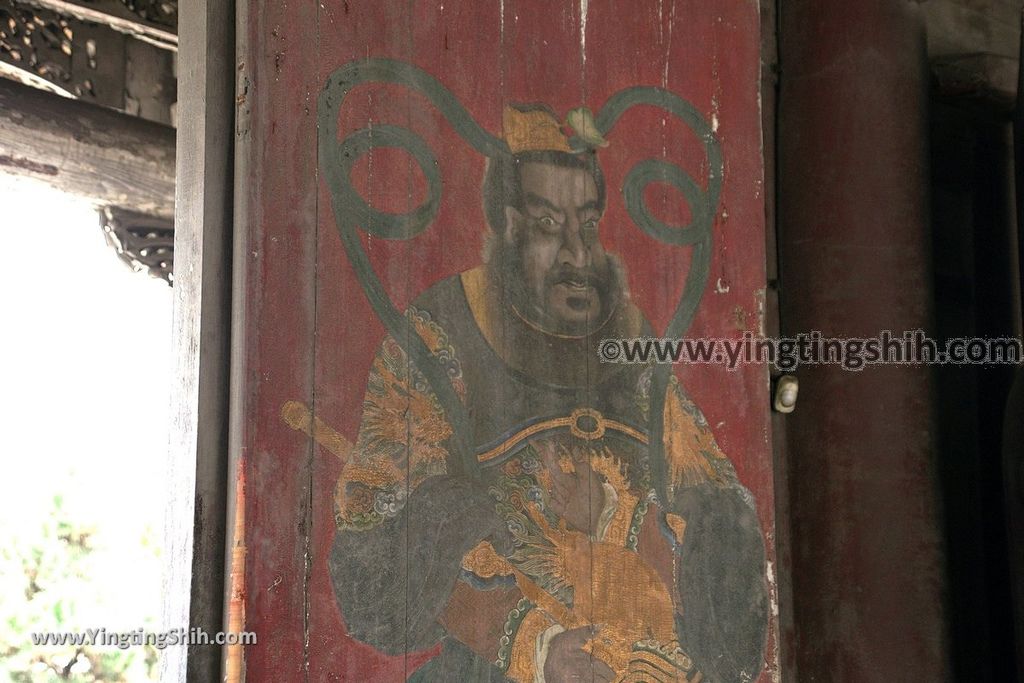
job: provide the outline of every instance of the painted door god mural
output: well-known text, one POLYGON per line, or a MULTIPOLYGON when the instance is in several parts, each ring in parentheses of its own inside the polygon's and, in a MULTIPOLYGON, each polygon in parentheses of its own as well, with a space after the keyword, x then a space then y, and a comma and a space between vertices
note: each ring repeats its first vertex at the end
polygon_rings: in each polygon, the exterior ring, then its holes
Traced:
MULTIPOLYGON (((769 680, 776 669, 771 494, 766 367, 685 366, 623 355, 626 339, 741 336, 763 324, 764 253, 757 8, 750 3, 642 2, 505 3, 354 3, 318 13, 317 56, 280 77, 301 82, 316 149, 281 154, 315 161, 315 177, 284 221, 301 221, 312 210, 317 229, 293 275, 313 282, 301 304, 309 319, 307 380, 267 391, 258 403, 274 409, 275 445, 249 457, 274 459, 247 475, 247 496, 306 497, 301 589, 303 641, 246 653, 248 670, 277 671, 298 651, 308 680, 721 682, 769 680)), ((255 622, 273 623, 276 597, 251 597, 275 573, 275 560, 261 559, 247 577, 255 622)), ((249 517, 249 547, 278 543, 249 517)))

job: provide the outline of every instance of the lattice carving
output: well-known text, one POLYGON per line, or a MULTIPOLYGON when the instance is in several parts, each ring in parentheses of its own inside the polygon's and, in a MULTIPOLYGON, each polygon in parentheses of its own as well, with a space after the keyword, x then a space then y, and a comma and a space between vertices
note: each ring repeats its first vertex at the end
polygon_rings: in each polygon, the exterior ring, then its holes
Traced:
POLYGON ((177 23, 178 1, 159 0, 120 0, 131 12, 148 22, 176 31, 177 23))
POLYGON ((174 79, 169 52, 176 48, 177 3, 173 0, 0 0, 0 75, 45 89, 55 86, 59 92, 166 124, 171 122, 170 106, 174 100, 174 79))
POLYGON ((153 277, 165 279, 169 284, 173 284, 173 221, 166 219, 158 218, 116 208, 109 207, 101 211, 101 223, 107 242, 124 262, 136 272, 147 272, 153 277))
POLYGON ((71 21, 52 12, 17 5, 11 0, 0 0, 0 59, 28 72, 45 79, 74 94, 80 88, 89 89, 92 85, 86 82, 76 84, 72 80, 72 54, 75 48, 71 21))

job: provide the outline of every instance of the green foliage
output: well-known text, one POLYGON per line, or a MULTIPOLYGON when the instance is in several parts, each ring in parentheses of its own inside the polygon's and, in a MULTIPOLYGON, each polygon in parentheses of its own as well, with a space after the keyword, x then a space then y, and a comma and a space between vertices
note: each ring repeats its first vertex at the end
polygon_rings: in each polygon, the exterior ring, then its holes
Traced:
MULTIPOLYGON (((123 649, 101 643, 77 645, 33 644, 32 633, 67 632, 83 633, 108 626, 97 616, 106 612, 97 586, 105 566, 94 544, 95 529, 77 524, 65 507, 62 496, 55 495, 47 515, 41 520, 19 520, 17 528, 4 530, 5 543, 0 546, 0 680, 8 679, 14 683, 40 683, 54 681, 109 682, 136 682, 156 679, 157 652, 151 645, 123 649)), ((153 546, 152 538, 123 539, 130 544, 153 546)), ((135 628, 152 626, 143 622, 135 628)))

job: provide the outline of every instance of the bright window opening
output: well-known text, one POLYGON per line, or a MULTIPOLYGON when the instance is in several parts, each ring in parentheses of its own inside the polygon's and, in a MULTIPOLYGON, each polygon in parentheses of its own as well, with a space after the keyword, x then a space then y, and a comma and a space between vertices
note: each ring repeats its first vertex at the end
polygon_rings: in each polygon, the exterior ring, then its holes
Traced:
POLYGON ((0 678, 16 681, 156 681, 158 651, 150 646, 33 644, 43 634, 154 631, 160 620, 164 472, 169 424, 172 289, 163 281, 130 271, 106 243, 94 206, 33 183, 0 175, 0 200, 5 217, 0 228, 0 449, 5 469, 0 479, 0 678))

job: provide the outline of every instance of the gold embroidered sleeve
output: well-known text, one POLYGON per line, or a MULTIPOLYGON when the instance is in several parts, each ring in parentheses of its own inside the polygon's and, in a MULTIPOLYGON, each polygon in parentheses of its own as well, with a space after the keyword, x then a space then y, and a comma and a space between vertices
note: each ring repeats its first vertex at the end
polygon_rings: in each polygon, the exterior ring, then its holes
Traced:
MULTIPOLYGON (((525 612, 525 616, 509 637, 510 641, 509 653, 507 663, 506 678, 517 683, 534 683, 537 677, 538 657, 538 650, 541 643, 540 638, 546 630, 552 627, 555 623, 541 610, 531 609, 525 612)), ((499 667, 504 664, 499 657, 499 667)))
MULTIPOLYGON (((343 470, 335 492, 336 521, 339 528, 359 530, 371 528, 398 514, 411 492, 425 479, 446 473, 448 453, 445 443, 453 433, 436 396, 420 371, 413 365, 400 345, 388 336, 383 342, 372 364, 368 379, 359 434, 349 462, 343 470)), ((458 393, 464 395, 460 371, 446 334, 425 311, 410 309, 407 316, 432 353, 453 368, 449 373, 458 393)))
POLYGON ((669 481, 673 491, 703 483, 713 483, 723 487, 738 485, 734 468, 717 444, 707 421, 697 406, 684 392, 677 379, 673 376, 670 381, 664 409, 664 450, 669 470, 669 481))

